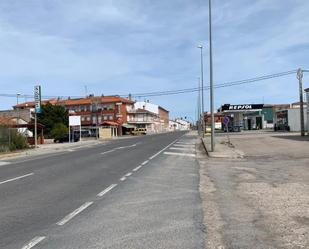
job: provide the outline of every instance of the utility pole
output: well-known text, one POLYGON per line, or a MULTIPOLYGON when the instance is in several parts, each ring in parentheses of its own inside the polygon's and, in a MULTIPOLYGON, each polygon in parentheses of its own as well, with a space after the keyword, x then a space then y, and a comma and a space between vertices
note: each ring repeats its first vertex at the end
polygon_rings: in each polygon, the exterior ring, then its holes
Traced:
POLYGON ((197 47, 200 48, 200 53, 201 53, 200 57, 201 63, 200 61, 201 67, 201 102, 202 108, 201 112, 202 112, 201 116, 202 120, 202 135, 204 138, 205 132, 205 126, 204 109, 204 86, 203 73, 204 75, 203 70, 203 47, 204 46, 200 45, 197 47))
POLYGON ((304 115, 303 98, 303 90, 302 85, 303 71, 300 67, 297 71, 297 78, 299 81, 299 90, 300 106, 300 120, 301 132, 301 136, 303 136, 305 135, 304 122, 304 115))
POLYGON ((214 114, 214 94, 213 83, 213 79, 212 52, 212 27, 211 18, 212 20, 211 13, 211 0, 209 0, 209 51, 210 69, 210 102, 211 120, 211 151, 214 151, 215 143, 215 133, 214 114))
POLYGON ((198 119, 197 117, 198 123, 198 131, 200 135, 201 127, 201 91, 200 93, 201 89, 200 84, 201 84, 200 79, 198 76, 198 102, 197 100, 198 108, 197 106, 198 112, 198 119))

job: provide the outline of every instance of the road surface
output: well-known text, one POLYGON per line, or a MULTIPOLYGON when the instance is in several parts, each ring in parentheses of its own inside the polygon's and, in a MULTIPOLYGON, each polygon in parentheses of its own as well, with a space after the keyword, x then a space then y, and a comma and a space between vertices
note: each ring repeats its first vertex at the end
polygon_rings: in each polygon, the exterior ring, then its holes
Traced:
POLYGON ((198 189, 199 180, 198 167, 195 156, 195 145, 196 137, 182 132, 137 137, 123 140, 116 140, 107 144, 84 148, 69 149, 56 154, 37 156, 0 161, 0 249, 58 248, 203 248, 203 231, 201 202, 198 189))

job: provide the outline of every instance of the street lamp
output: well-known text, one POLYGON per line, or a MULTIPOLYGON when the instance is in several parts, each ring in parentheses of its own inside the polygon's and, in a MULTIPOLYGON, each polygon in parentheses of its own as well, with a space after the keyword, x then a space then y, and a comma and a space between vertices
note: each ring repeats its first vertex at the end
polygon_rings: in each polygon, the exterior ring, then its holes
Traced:
MULTIPOLYGON (((19 123, 20 115, 19 109, 17 106, 17 125, 19 123)), ((19 97, 21 94, 22 93, 17 93, 16 96, 17 100, 16 98, 17 104, 18 106, 19 103, 19 97)))
POLYGON ((209 62, 210 68, 210 102, 211 120, 211 151, 214 151, 215 143, 215 135, 214 112, 214 96, 213 83, 213 79, 212 52, 212 32, 211 13, 211 0, 209 0, 209 58, 210 64, 209 62))
POLYGON ((17 100, 17 106, 19 103, 19 97, 21 94, 22 93, 18 93, 16 94, 17 100))
POLYGON ((201 56, 200 54, 201 59, 200 57, 201 63, 200 61, 201 67, 201 92, 202 96, 201 100, 202 104, 201 102, 202 108, 202 135, 204 138, 205 132, 205 127, 204 110, 204 88, 203 73, 204 75, 203 68, 203 44, 202 46, 201 44, 196 47, 200 49, 201 56))

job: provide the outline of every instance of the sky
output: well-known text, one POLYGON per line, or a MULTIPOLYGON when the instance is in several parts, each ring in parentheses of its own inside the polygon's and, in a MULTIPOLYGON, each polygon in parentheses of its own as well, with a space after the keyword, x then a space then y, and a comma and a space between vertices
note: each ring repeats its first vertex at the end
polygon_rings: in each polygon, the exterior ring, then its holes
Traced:
MULTIPOLYGON (((43 96, 83 96, 87 93, 98 95, 123 94, 182 89, 196 87, 200 73, 200 51, 196 45, 204 44, 204 85, 209 85, 208 1, 204 0, 74 0, 0 0, 0 94, 33 94, 34 85, 41 84, 43 96)), ((212 0, 214 84, 287 71, 299 68, 308 69, 309 41, 309 1, 297 0, 212 0)), ((294 102, 298 100, 298 82, 295 74, 265 81, 215 90, 215 107, 225 104, 264 103, 269 104, 294 102)), ((169 110, 171 117, 186 117, 194 120, 197 115, 197 92, 177 95, 146 98, 151 102, 158 104, 169 110)), ((16 98, 0 97, 0 109, 8 109, 16 103, 16 98)), ((209 92, 205 90, 205 110, 209 110, 209 92)), ((309 73, 304 75, 304 88, 309 87, 309 73)))

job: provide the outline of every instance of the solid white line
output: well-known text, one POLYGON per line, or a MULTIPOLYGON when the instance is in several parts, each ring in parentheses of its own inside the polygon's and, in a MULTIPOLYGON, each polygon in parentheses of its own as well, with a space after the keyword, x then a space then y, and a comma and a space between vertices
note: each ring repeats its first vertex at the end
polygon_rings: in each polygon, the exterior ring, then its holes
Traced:
POLYGON ((164 152, 164 154, 171 155, 187 156, 190 157, 196 157, 195 154, 186 153, 182 153, 170 152, 164 152))
POLYGON ((174 144, 173 146, 178 147, 192 148, 191 147, 193 148, 196 146, 192 145, 186 145, 174 144))
POLYGON ((188 143, 187 143, 178 142, 174 144, 178 145, 195 145, 195 143, 188 143))
POLYGON ((124 176, 128 177, 132 175, 132 173, 130 172, 128 173, 124 176))
POLYGON ((11 162, 0 161, 0 166, 7 165, 11 163, 11 162))
POLYGON ((28 243, 21 248, 23 249, 29 249, 33 247, 39 243, 47 237, 44 236, 39 236, 35 237, 28 243))
POLYGON ((143 165, 143 166, 149 162, 149 160, 144 161, 141 165, 143 165))
POLYGON ((117 186, 117 184, 113 184, 111 185, 107 188, 98 194, 97 196, 101 197, 117 186))
POLYGON ((137 171, 138 170, 143 166, 141 165, 133 169, 133 171, 137 171))
POLYGON ((105 154, 115 151, 115 149, 111 149, 113 150, 106 151, 101 153, 102 155, 105 154))
POLYGON ((122 181, 126 180, 126 177, 122 177, 121 179, 120 177, 120 181, 122 181))
POLYGON ((5 183, 13 181, 24 178, 29 176, 34 175, 34 173, 30 173, 25 175, 24 175, 10 179, 0 182, 0 185, 5 183))
POLYGON ((66 151, 72 152, 76 150, 73 149, 69 149, 66 151))
POLYGON ((161 150, 159 151, 155 154, 149 158, 151 160, 157 156, 165 150, 170 146, 174 144, 174 143, 178 141, 178 139, 175 140, 171 143, 165 147, 161 150))
POLYGON ((66 216, 60 221, 55 224, 60 225, 61 225, 61 226, 65 224, 75 216, 87 208, 94 203, 92 202, 87 202, 85 203, 77 209, 75 210, 71 213, 66 216))

